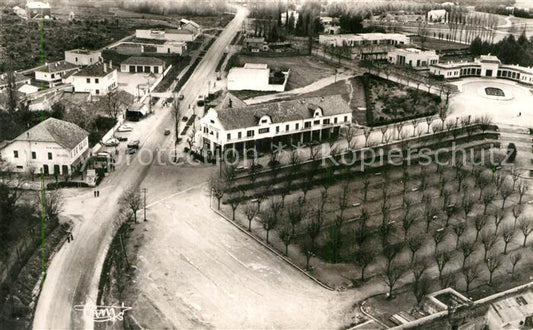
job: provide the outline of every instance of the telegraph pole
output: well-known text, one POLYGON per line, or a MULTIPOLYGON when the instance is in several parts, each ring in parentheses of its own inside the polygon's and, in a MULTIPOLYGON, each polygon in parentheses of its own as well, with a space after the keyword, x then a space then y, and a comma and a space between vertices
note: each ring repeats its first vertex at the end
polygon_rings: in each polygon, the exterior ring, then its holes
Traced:
POLYGON ((144 210, 144 219, 145 223, 147 221, 146 214, 146 198, 147 188, 142 188, 142 189, 144 196, 144 204, 143 202, 144 210))

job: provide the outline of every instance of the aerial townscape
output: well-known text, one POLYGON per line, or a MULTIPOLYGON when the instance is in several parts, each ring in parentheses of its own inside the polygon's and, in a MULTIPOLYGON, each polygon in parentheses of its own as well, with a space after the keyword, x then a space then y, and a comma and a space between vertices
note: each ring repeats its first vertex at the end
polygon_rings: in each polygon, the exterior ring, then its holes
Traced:
POLYGON ((386 329, 533 330, 533 0, 1 0, 0 5, 0 329, 386 329))

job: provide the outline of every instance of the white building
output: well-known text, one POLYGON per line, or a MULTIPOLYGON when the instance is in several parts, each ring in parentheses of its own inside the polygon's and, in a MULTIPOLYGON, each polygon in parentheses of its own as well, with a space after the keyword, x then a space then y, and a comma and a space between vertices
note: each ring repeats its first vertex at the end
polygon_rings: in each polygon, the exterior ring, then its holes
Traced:
MULTIPOLYGON (((31 82, 31 78, 27 76, 13 72, 14 77, 13 77, 15 84, 15 86, 19 86, 25 84, 30 84, 31 82)), ((8 73, 3 73, 5 74, 0 74, 0 91, 1 91, 8 86, 9 82, 8 73)))
POLYGON ((406 34, 392 33, 362 33, 360 34, 339 34, 335 35, 323 34, 319 36, 319 44, 334 47, 340 47, 344 46, 349 47, 355 47, 375 45, 403 45, 410 44, 410 39, 406 34))
POLYGON ((436 23, 437 22, 444 22, 444 24, 447 20, 447 11, 444 9, 437 9, 435 10, 431 10, 427 12, 427 21, 436 23))
POLYGON ((153 30, 139 29, 136 30, 136 38, 140 39, 157 40, 175 41, 184 42, 191 42, 195 40, 200 34, 200 32, 195 32, 188 28, 181 28, 179 29, 153 30))
POLYGON ((36 93, 39 91, 39 88, 30 84, 23 84, 18 88, 18 92, 22 94, 23 95, 28 95, 36 93))
POLYGON ((71 83, 75 92, 89 93, 93 95, 105 95, 111 90, 118 86, 117 79, 117 69, 113 67, 111 63, 109 65, 106 63, 98 62, 98 63, 82 68, 80 71, 68 77, 64 82, 71 83))
POLYGON ((434 50, 424 51, 419 49, 411 48, 397 48, 392 51, 388 53, 388 61, 393 64, 402 65, 408 65, 414 68, 427 67, 433 64, 437 64, 439 60, 439 57, 434 50))
POLYGON ((230 69, 227 78, 227 89, 231 91, 245 90, 264 91, 273 91, 280 92, 284 91, 287 83, 290 70, 279 73, 272 73, 266 64, 257 64, 247 63, 242 67, 235 67, 230 69))
POLYGON ((446 79, 458 78, 476 76, 508 79, 530 85, 533 85, 533 68, 514 65, 504 65, 496 56, 490 55, 483 55, 471 62, 458 62, 438 63, 431 65, 430 72, 435 75, 444 77, 446 79))
POLYGON ((121 63, 121 72, 138 73, 148 73, 161 74, 164 72, 166 64, 163 60, 157 58, 151 57, 136 57, 134 56, 127 59, 121 63))
POLYGON ((156 47, 156 51, 157 53, 166 54, 177 54, 182 55, 186 51, 187 47, 185 42, 168 41, 163 44, 159 44, 155 45, 156 47))
POLYGON ((50 18, 51 16, 51 8, 49 4, 47 3, 35 1, 31 1, 27 2, 25 7, 26 13, 28 19, 41 18, 50 18))
POLYGON ((200 122, 203 150, 211 153, 232 148, 240 152, 253 147, 263 150, 271 148, 271 143, 281 143, 290 144, 305 143, 338 137, 342 126, 350 124, 352 120, 352 109, 340 94, 322 97, 318 97, 253 105, 241 107, 228 107, 217 109, 210 109, 200 122))
POLYGON ((47 83, 51 87, 61 83, 63 78, 69 74, 78 70, 79 70, 79 67, 75 65, 65 61, 57 61, 59 62, 47 63, 43 66, 39 67, 35 72, 35 79, 38 81, 42 81, 47 83))
POLYGON ((89 146, 88 139, 88 133, 76 125, 71 123, 53 118, 49 118, 28 130, 13 140, 8 142, 0 151, 2 158, 12 165, 15 172, 38 173, 42 171, 45 175, 52 174, 64 175, 73 173, 76 169, 87 158, 89 146))
POLYGON ((71 50, 65 51, 65 61, 69 63, 81 66, 85 66, 93 64, 99 62, 101 59, 101 52, 97 50, 91 51, 93 50, 79 49, 75 49, 71 50))

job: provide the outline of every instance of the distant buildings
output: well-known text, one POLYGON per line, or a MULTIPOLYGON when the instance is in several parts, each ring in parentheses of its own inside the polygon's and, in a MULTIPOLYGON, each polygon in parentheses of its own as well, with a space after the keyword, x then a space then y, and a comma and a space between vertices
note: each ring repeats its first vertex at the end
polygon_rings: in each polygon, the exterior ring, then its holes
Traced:
POLYGON ((323 34, 319 36, 319 43, 323 45, 334 47, 355 47, 377 45, 393 45, 391 46, 410 44, 410 38, 404 34, 392 33, 363 33, 359 34, 347 34, 329 35, 323 34))
POLYGON ((264 37, 245 37, 243 41, 243 48, 248 51, 253 52, 268 51, 269 49, 268 43, 266 42, 264 37))
POLYGON ((63 175, 72 174, 82 163, 87 158, 89 145, 88 140, 88 133, 76 125, 71 123, 53 118, 49 118, 28 130, 8 143, 0 151, 1 157, 13 166, 12 172, 27 172, 38 173, 63 175))
POLYGON ((136 56, 128 58, 121 63, 121 72, 138 73, 148 73, 161 74, 164 72, 166 64, 163 60, 157 58, 151 57, 134 57, 136 56))
POLYGON ((516 65, 508 65, 502 64, 500 60, 495 56, 489 54, 480 56, 473 61, 465 62, 434 63, 430 67, 430 72, 435 75, 441 76, 445 79, 468 77, 473 76, 484 77, 488 77, 508 79, 530 85, 533 85, 533 69, 516 65))
POLYGON ((136 30, 136 38, 142 39, 161 40, 172 41, 191 42, 195 40, 202 32, 200 26, 194 22, 189 20, 182 19, 180 21, 180 25, 178 29, 153 30, 139 29, 136 30))
MULTIPOLYGON (((15 84, 15 86, 19 86, 25 84, 30 84, 31 82, 31 78, 27 76, 21 74, 15 73, 13 73, 14 77, 13 77, 15 84)), ((0 91, 1 91, 7 87, 9 82, 8 75, 10 73, 3 73, 5 74, 0 74, 0 91)))
POLYGON ((427 12, 426 17, 428 22, 439 23, 446 23, 448 18, 448 14, 446 10, 444 9, 438 9, 436 10, 431 10, 427 12))
POLYGON ((339 136, 341 127, 351 123, 352 117, 352 111, 348 103, 339 94, 330 96, 309 98, 298 100, 285 101, 239 107, 233 105, 218 109, 210 109, 206 115, 201 119, 200 125, 203 148, 211 153, 232 148, 240 152, 250 148, 256 147, 261 150, 270 150, 273 144, 282 143, 289 144, 308 143, 312 141, 319 141, 339 136))
POLYGON ((61 83, 63 78, 76 71, 79 70, 79 67, 75 65, 65 61, 57 61, 59 62, 47 63, 43 66, 39 67, 35 72, 35 78, 37 81, 46 82, 49 87, 53 87, 61 83))
POLYGON ((101 59, 101 52, 97 50, 74 49, 72 50, 65 51, 65 61, 72 64, 81 66, 85 66, 93 64, 99 62, 101 59))
POLYGON ((439 57, 434 50, 427 51, 423 51, 419 49, 411 48, 397 48, 392 51, 388 53, 388 61, 393 64, 402 65, 408 65, 414 68, 427 67, 433 64, 437 64, 439 60, 439 57))
POLYGON ((49 4, 47 3, 35 1, 30 1, 28 2, 27 2, 25 7, 26 13, 28 19, 49 18, 51 17, 51 8, 49 4))
POLYGON ((533 329, 533 294, 530 290, 523 294, 510 297, 491 303, 486 316, 486 323, 490 329, 533 329))
POLYGON ((74 92, 90 93, 92 95, 106 95, 111 90, 117 87, 117 69, 113 67, 111 63, 109 64, 101 62, 82 68, 81 70, 68 77, 64 82, 72 84, 74 92))
POLYGON ((283 71, 277 71, 273 72, 268 68, 267 64, 257 64, 247 63, 242 67, 235 67, 230 69, 227 78, 227 89, 230 91, 246 90, 263 91, 272 91, 281 92, 285 90, 286 84, 291 70, 283 71))

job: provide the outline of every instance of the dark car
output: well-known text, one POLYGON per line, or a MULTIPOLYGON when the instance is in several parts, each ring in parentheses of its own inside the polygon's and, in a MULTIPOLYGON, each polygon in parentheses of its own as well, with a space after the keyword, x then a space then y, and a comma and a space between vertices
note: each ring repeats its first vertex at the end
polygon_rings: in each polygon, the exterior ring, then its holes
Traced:
POLYGON ((128 148, 127 150, 127 154, 135 154, 137 150, 134 148, 128 148))
POLYGON ((166 135, 170 135, 171 132, 170 129, 165 129, 164 134, 164 135, 168 136, 166 135))
POLYGON ((129 142, 127 146, 130 149, 138 149, 140 144, 140 141, 138 140, 134 140, 130 142, 129 142))
POLYGON ((121 142, 129 141, 128 140, 128 138, 127 137, 117 136, 116 139, 121 142))

